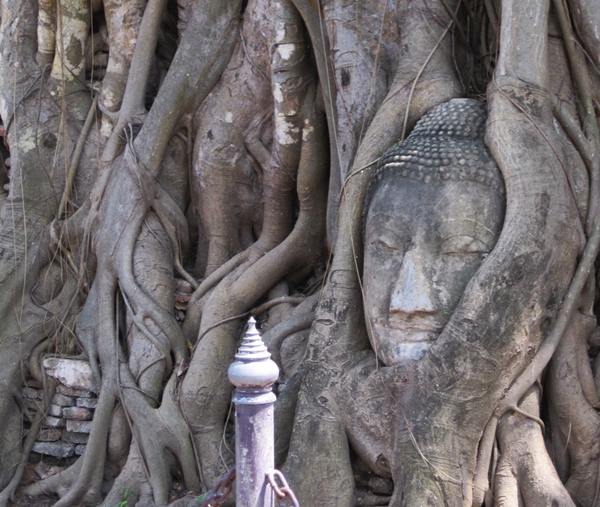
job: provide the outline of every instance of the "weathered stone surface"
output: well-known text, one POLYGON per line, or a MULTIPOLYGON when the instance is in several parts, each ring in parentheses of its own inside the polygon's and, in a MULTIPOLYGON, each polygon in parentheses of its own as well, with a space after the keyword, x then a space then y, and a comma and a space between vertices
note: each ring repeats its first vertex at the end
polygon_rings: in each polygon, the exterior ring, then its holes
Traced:
POLYGON ((95 409, 97 406, 98 402, 98 398, 77 398, 76 403, 77 406, 86 408, 95 409))
POLYGON ((63 416, 62 412, 63 408, 61 406, 53 404, 48 405, 48 412, 47 410, 48 415, 59 418, 63 416))
POLYGON ((64 458, 73 456, 75 452, 73 446, 67 443, 63 442, 36 442, 33 447, 32 451, 42 454, 58 457, 64 458))
POLYGON ((29 409, 33 411, 42 410, 43 408, 43 401, 41 400, 31 399, 27 398, 23 398, 23 402, 25 406, 29 409))
POLYGON ((82 455, 85 450, 86 446, 85 444, 80 444, 75 447, 75 454, 78 455, 82 455))
POLYGON ((87 444, 89 437, 89 433, 80 433, 65 431, 63 437, 67 442, 75 444, 87 444))
POLYGON ((57 441, 61 439, 62 433, 59 429, 48 428, 46 429, 42 429, 37 436, 36 441, 41 442, 53 442, 57 441))
POLYGON ((43 425, 46 426, 54 428, 61 428, 65 426, 65 422, 64 419, 50 416, 47 416, 44 421, 43 425))
POLYGON ((56 393, 52 399, 52 403, 56 405, 58 405, 62 407, 67 407, 74 406, 75 404, 75 400, 73 397, 64 395, 65 394, 56 393))
POLYGON ((68 432, 83 433, 90 433, 92 428, 92 421, 68 420, 66 422, 66 428, 68 432))
POLYGON ((21 394, 23 398, 32 399, 43 399, 43 391, 29 387, 23 387, 21 390, 21 394))
POLYGON ((36 379, 29 377, 25 382, 23 387, 27 387, 37 389, 43 389, 43 385, 42 382, 41 382, 36 379))
POLYGON ((62 358, 46 358, 44 361, 44 366, 48 375, 53 377, 66 386, 96 392, 99 390, 95 383, 90 365, 87 361, 62 358))
POLYGON ((63 416, 65 419, 74 420, 88 421, 92 419, 93 414, 89 409, 81 407, 67 407, 62 410, 63 416))
POLYGON ((90 398, 94 395, 90 391, 83 389, 74 388, 63 385, 59 385, 56 389, 56 393, 57 392, 66 396, 80 398, 90 398))

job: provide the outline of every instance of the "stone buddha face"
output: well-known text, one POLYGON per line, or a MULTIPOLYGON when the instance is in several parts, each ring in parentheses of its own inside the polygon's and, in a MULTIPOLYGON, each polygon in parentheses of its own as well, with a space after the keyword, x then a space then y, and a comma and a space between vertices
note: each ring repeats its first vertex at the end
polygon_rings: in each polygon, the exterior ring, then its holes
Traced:
POLYGON ((463 138, 451 143, 450 136, 437 136, 432 140, 426 135, 420 139, 410 138, 396 147, 396 151, 383 157, 366 209, 364 283, 367 329, 375 354, 387 366, 421 358, 443 330, 457 306, 468 283, 497 241, 503 223, 504 211, 503 189, 499 173, 482 140, 463 138))

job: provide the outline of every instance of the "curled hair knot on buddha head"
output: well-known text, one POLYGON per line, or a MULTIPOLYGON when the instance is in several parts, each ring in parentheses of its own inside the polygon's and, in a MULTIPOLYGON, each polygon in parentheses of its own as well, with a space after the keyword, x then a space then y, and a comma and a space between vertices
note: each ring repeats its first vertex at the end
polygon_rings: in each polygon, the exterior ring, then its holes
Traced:
POLYGON ((381 182, 390 178, 404 178, 425 183, 445 181, 470 181, 487 185, 499 193, 504 195, 504 183, 498 167, 483 140, 485 132, 486 112, 486 103, 473 99, 453 99, 434 108, 419 120, 409 137, 393 146, 382 156, 370 181, 365 204, 365 211, 381 182))

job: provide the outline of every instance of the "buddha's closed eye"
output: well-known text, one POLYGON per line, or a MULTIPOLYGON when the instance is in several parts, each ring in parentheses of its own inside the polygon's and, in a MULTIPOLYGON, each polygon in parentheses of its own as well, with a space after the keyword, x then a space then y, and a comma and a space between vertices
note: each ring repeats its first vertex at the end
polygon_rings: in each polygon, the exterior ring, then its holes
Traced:
POLYGON ((481 240, 481 239, 467 235, 457 235, 445 240, 444 241, 441 246, 441 253, 445 255, 477 254, 483 255, 489 253, 491 247, 481 240))

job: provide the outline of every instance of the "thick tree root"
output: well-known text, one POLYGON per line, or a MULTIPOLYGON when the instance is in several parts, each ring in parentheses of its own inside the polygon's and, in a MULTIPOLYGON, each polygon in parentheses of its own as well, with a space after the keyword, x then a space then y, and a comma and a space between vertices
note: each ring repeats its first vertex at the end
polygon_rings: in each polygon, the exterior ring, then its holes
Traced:
POLYGON ((494 479, 495 485, 493 495, 497 507, 518 507, 521 503, 527 507, 546 505, 560 507, 576 507, 559 478, 555 468, 547 452, 541 427, 533 418, 539 418, 540 392, 537 386, 529 391, 518 406, 520 410, 530 415, 530 418, 517 412, 503 417, 498 426, 498 436, 501 455, 494 479))
MULTIPOLYGON (((254 262, 243 265, 221 282, 205 305, 200 334, 215 323, 244 312, 252 306, 286 275, 311 258, 315 260, 324 232, 324 200, 326 167, 324 163, 322 139, 324 124, 323 119, 313 110, 312 98, 307 101, 309 109, 305 111, 304 140, 298 173, 298 193, 300 205, 300 213, 293 232, 279 245, 254 262)), ((225 373, 235 350, 234 337, 238 323, 216 327, 198 343, 189 370, 182 387, 183 410, 192 427, 197 443, 202 464, 203 475, 209 486, 223 473, 220 465, 219 450, 231 387, 225 373)))

